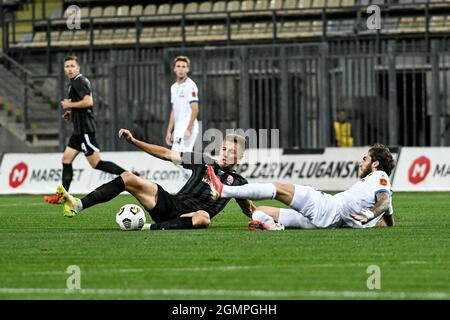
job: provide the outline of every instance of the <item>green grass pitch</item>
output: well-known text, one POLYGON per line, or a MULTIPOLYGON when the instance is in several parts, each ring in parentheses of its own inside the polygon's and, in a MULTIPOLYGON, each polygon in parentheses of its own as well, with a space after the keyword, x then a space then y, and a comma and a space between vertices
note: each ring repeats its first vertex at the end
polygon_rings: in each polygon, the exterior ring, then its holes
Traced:
MULTIPOLYGON (((234 201, 214 219, 209 229, 141 232, 126 232, 119 230, 115 223, 115 213, 122 204, 137 202, 130 196, 121 196, 108 203, 91 208, 72 219, 63 217, 61 207, 44 203, 41 196, 0 196, 0 299, 231 299, 450 299, 450 216, 449 193, 396 193, 394 198, 397 226, 393 228, 318 230, 287 230, 283 232, 251 232, 246 229, 247 220, 234 201), (65 272, 70 265, 80 266, 81 274, 81 290, 67 290, 66 281, 72 275, 65 272), (366 271, 370 265, 379 266, 381 289, 368 290, 367 281, 372 274, 366 271)), ((267 200, 258 204, 278 204, 267 200)))

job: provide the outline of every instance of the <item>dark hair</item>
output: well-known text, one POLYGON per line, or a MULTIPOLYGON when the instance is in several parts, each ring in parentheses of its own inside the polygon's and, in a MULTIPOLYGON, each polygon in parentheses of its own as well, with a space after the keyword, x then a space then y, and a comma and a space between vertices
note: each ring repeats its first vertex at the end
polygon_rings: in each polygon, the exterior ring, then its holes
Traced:
POLYGON ((75 61, 78 65, 79 67, 80 65, 80 64, 78 60, 77 56, 73 55, 69 55, 71 56, 67 56, 64 60, 64 64, 67 61, 75 61))
POLYGON ((373 161, 378 161, 379 165, 377 169, 380 170, 385 171, 387 175, 390 175, 395 166, 395 162, 390 151, 387 147, 382 144, 378 143, 376 143, 370 148, 368 152, 373 161))

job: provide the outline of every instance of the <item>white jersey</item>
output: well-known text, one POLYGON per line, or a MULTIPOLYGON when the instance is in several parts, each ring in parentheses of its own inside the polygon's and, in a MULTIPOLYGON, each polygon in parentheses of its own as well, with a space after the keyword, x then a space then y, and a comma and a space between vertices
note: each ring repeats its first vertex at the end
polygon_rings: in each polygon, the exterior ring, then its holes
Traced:
MULTIPOLYGON (((191 107, 191 103, 198 102, 198 89, 194 81, 187 77, 182 83, 175 82, 171 87, 171 101, 174 113, 174 137, 183 137, 189 123, 192 111, 191 107)), ((198 132, 198 123, 197 119, 195 119, 192 132, 198 132)))
MULTIPOLYGON (((378 170, 371 173, 356 183, 349 189, 333 196, 340 202, 338 211, 345 223, 349 226, 355 228, 369 228, 374 226, 381 218, 384 215, 382 214, 365 224, 362 224, 350 217, 350 214, 360 214, 362 211, 371 209, 375 204, 377 200, 376 195, 381 192, 388 192, 391 196, 391 184, 388 175, 383 171, 378 170)), ((392 203, 391 201, 390 211, 392 211, 392 203)))

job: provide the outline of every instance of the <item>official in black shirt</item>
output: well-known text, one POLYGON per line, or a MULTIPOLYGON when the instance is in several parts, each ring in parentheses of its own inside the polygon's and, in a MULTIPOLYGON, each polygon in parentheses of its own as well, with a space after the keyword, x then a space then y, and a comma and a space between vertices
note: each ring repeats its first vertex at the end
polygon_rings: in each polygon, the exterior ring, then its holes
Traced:
MULTIPOLYGON (((64 70, 69 80, 68 91, 68 99, 61 100, 61 105, 64 111, 63 118, 73 123, 73 133, 65 150, 63 155, 62 162, 63 167, 62 174, 62 183, 65 189, 69 190, 73 175, 72 163, 81 151, 84 153, 91 167, 99 170, 118 175, 122 174, 125 170, 111 161, 102 161, 99 153, 100 149, 95 136, 96 126, 93 109, 94 105, 90 81, 80 73, 80 65, 76 56, 70 56, 64 59, 64 70)), ((44 200, 53 204, 58 204, 62 201, 60 195, 56 194, 49 196, 44 196, 44 200)))
MULTIPOLYGON (((120 129, 119 136, 124 138, 130 143, 153 156, 182 165, 185 169, 192 169, 192 175, 181 190, 175 195, 170 194, 159 185, 155 183, 136 176, 128 172, 123 173, 112 181, 101 186, 83 198, 74 201, 72 212, 74 214, 97 204, 111 200, 125 190, 131 193, 144 207, 148 211, 155 223, 144 225, 143 230, 166 229, 183 229, 208 227, 211 219, 224 209, 229 199, 212 200, 209 186, 205 180, 207 173, 207 166, 212 165, 215 171, 219 175, 222 182, 228 185, 242 185, 247 183, 246 179, 233 171, 237 163, 242 157, 245 147, 245 139, 238 135, 227 135, 222 145, 218 162, 204 154, 196 153, 182 153, 159 146, 143 142, 134 138, 129 130, 120 129)), ((251 201, 244 199, 236 199, 243 213, 250 217, 255 207, 251 201)))

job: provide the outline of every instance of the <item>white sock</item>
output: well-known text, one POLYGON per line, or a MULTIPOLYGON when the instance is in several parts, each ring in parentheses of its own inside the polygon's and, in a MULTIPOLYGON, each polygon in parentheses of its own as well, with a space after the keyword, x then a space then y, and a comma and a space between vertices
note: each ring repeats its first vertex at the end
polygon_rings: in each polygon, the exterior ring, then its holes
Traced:
POLYGON ((222 197, 227 198, 232 198, 256 200, 273 199, 276 195, 276 187, 271 183, 251 183, 246 185, 238 186, 229 186, 223 185, 222 193, 222 197))
POLYGON ((76 207, 76 211, 79 212, 83 210, 83 207, 81 199, 78 199, 77 202, 76 207))
POLYGON ((273 218, 267 214, 262 211, 258 210, 255 210, 252 215, 252 219, 255 220, 265 223, 273 223, 275 222, 273 218))

